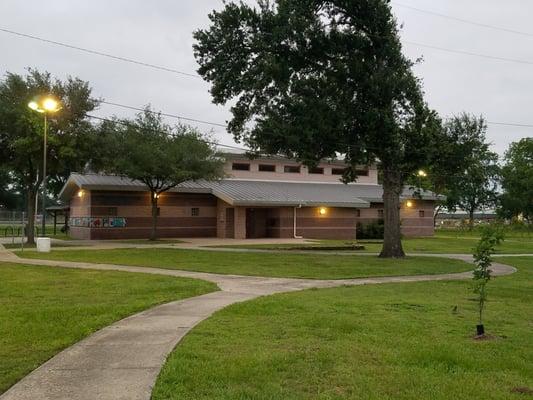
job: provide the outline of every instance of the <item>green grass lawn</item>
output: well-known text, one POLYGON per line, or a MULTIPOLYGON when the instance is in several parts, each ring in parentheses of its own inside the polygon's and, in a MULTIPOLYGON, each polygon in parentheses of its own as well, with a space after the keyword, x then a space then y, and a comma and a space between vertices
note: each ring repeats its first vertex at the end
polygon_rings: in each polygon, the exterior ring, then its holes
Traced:
POLYGON ((5 263, 0 264, 0 393, 6 390, 17 381, 58 352, 112 322, 160 303, 200 295, 217 289, 215 285, 204 281, 152 275, 103 271, 80 270, 60 268, 28 266, 5 263))
POLYGON ((489 300, 486 311, 485 325, 488 333, 497 336, 496 340, 478 341, 473 339, 477 317, 469 281, 407 283, 314 290, 270 296, 228 307, 202 323, 186 336, 169 358, 158 379, 153 394, 153 400, 184 399, 240 399, 269 400, 324 399, 407 400, 421 399, 442 400, 473 399, 495 400, 530 399, 531 395, 515 393, 520 390, 533 390, 533 257, 501 259, 519 268, 519 273, 494 279, 488 286, 489 300))
MULTIPOLYGON (((405 251, 413 253, 466 254, 471 254, 479 239, 478 234, 461 231, 447 231, 439 232, 438 230, 434 237, 414 238, 404 238, 402 242, 405 251)), ((511 233, 506 236, 506 240, 496 247, 497 253, 504 254, 533 254, 533 237, 525 235, 514 235, 511 233)), ((218 246, 217 247, 282 250, 287 250, 291 248, 305 246, 301 244, 253 244, 251 245, 240 245, 218 246)), ((346 240, 322 240, 308 243, 307 246, 338 246, 342 248, 354 243, 346 240)), ((372 252, 376 253, 381 251, 382 245, 380 240, 361 240, 356 242, 365 246, 365 250, 361 252, 372 252)))
POLYGON ((400 260, 381 259, 374 256, 301 254, 215 251, 156 248, 144 248, 142 249, 78 250, 64 250, 47 253, 39 253, 30 251, 16 253, 22 257, 33 258, 142 266, 228 274, 277 277, 289 277, 323 279, 337 279, 376 276, 388 276, 430 274, 467 271, 473 267, 463 261, 431 257, 411 257, 400 260))

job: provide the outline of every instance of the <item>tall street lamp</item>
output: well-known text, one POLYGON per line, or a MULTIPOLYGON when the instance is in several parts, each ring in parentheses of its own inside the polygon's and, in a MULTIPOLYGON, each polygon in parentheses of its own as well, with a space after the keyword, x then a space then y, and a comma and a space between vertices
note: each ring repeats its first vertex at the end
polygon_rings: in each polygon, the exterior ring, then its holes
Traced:
POLYGON ((45 237, 46 220, 46 206, 47 184, 47 174, 46 170, 47 164, 47 142, 48 120, 48 114, 54 113, 60 110, 61 108, 60 102, 50 96, 44 96, 42 97, 38 97, 27 104, 29 108, 44 115, 43 161, 42 197, 42 236, 45 237))

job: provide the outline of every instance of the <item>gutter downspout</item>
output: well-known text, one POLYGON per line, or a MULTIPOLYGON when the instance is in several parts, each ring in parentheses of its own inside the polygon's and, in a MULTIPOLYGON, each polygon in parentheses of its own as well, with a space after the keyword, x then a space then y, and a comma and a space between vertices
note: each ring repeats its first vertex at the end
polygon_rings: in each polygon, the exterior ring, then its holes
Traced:
POLYGON ((299 203, 298 207, 294 207, 293 218, 293 237, 296 239, 303 239, 303 237, 296 234, 297 230, 297 209, 302 207, 301 203, 300 205, 299 203))

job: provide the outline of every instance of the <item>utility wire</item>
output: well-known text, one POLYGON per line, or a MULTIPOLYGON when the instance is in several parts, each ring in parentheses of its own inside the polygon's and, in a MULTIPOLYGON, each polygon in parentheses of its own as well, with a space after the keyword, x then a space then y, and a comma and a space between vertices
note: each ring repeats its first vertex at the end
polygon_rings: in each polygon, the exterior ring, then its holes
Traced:
MULTIPOLYGON (((117 123, 127 126, 132 126, 133 124, 127 121, 126 121, 119 119, 112 119, 103 117, 99 117, 94 115, 89 114, 85 114, 86 117, 92 119, 108 122, 117 123)), ((231 149, 245 151, 249 151, 249 149, 247 149, 235 146, 229 145, 225 145, 214 141, 210 141, 205 139, 202 139, 202 141, 208 144, 209 144, 221 147, 229 148, 231 149)), ((156 132, 167 133, 167 132, 155 130, 153 131, 156 132)))
POLYGON ((434 16, 459 22, 493 30, 497 30, 509 33, 530 37, 533 37, 533 33, 529 33, 506 28, 499 27, 492 25, 488 24, 480 23, 473 21, 452 16, 439 13, 428 10, 418 8, 392 1, 392 4, 404 8, 434 16))
POLYGON ((129 58, 114 55, 95 50, 93 50, 56 41, 47 39, 33 35, 23 33, 14 31, 0 27, 0 31, 10 34, 35 40, 68 48, 99 56, 110 58, 115 60, 122 61, 147 67, 184 76, 200 79, 200 77, 196 74, 185 72, 171 68, 153 64, 129 58))
MULTIPOLYGON (((11 34, 44 42, 77 50, 122 61, 156 69, 174 73, 189 77, 200 79, 201 77, 197 74, 185 72, 136 60, 84 48, 46 39, 33 35, 31 35, 14 31, 0 27, 0 31, 11 34)), ((513 62, 516 63, 529 65, 533 65, 533 61, 522 60, 490 55, 471 52, 430 45, 412 41, 403 40, 401 42, 423 48, 428 48, 436 50, 464 55, 479 57, 493 60, 513 62)))
POLYGON ((412 45, 424 48, 427 48, 446 52, 478 57, 483 58, 494 60, 510 62, 529 65, 533 65, 533 61, 529 61, 509 58, 489 55, 485 54, 471 52, 451 49, 443 47, 425 44, 417 42, 402 40, 403 43, 412 45))
POLYGON ((109 105, 123 108, 142 112, 146 111, 150 113, 157 114, 168 117, 175 118, 179 120, 182 120, 199 123, 220 127, 227 128, 227 125, 225 124, 218 123, 186 117, 178 115, 155 111, 149 110, 143 108, 111 102, 101 100, 100 103, 109 105))
MULTIPOLYGON (((195 78, 201 78, 197 75, 169 68, 109 54, 47 39, 36 36, 14 31, 0 27, 0 31, 10 34, 64 47, 85 52, 91 54, 97 55, 152 68, 195 78)), ((513 62, 522 64, 533 65, 533 62, 488 55, 464 51, 456 50, 409 41, 403 41, 404 43, 420 47, 430 48, 436 50, 490 59, 495 60, 513 62)), ((173 114, 161 113, 161 115, 174 118, 226 128, 228 126, 218 123, 214 123, 176 115, 173 114)), ((488 124, 521 127, 533 128, 533 124, 527 124, 500 122, 493 122, 487 121, 488 124)), ((143 109, 116 103, 102 101, 102 103, 139 111, 143 111, 143 109)), ((240 150, 246 150, 246 149, 235 147, 234 148, 240 150)), ((99 117, 92 116, 90 117, 98 119, 99 117)))

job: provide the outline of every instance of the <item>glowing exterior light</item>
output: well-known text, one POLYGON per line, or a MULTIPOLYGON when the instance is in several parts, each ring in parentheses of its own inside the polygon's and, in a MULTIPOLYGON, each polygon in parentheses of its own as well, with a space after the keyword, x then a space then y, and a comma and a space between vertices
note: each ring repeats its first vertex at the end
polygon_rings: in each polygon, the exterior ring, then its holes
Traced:
POLYGON ((411 208, 413 206, 413 202, 409 200, 406 202, 406 206, 409 208, 411 208))
POLYGON ((161 196, 159 194, 155 193, 153 195, 154 199, 157 199, 161 196))
MULTIPOLYGON (((43 150, 43 165, 42 172, 43 170, 42 187, 42 200, 41 204, 42 210, 42 235, 44 238, 46 230, 45 221, 46 210, 47 176, 46 172, 47 160, 47 142, 48 120, 48 113, 55 113, 61 109, 60 103, 51 96, 38 96, 28 103, 28 107, 32 110, 43 114, 44 118, 43 150)), ((82 198, 83 194, 80 190, 77 195, 82 198)))
POLYGON ((52 97, 49 96, 45 97, 38 97, 27 104, 29 108, 40 113, 53 113, 59 111, 61 108, 60 103, 52 97))
POLYGON ((80 198, 84 196, 84 192, 83 190, 79 190, 77 194, 80 198))
POLYGON ((59 110, 59 105, 57 101, 52 98, 48 98, 50 97, 43 99, 43 108, 48 112, 55 112, 59 110))
POLYGON ((427 177, 427 173, 423 170, 419 170, 418 172, 418 176, 421 177, 427 177))
POLYGON ((324 207, 320 207, 319 210, 319 214, 323 216, 324 215, 326 215, 327 211, 328 210, 324 207))
POLYGON ((37 111, 39 110, 39 106, 37 102, 33 101, 32 101, 28 103, 28 107, 33 110, 36 111, 37 111))

